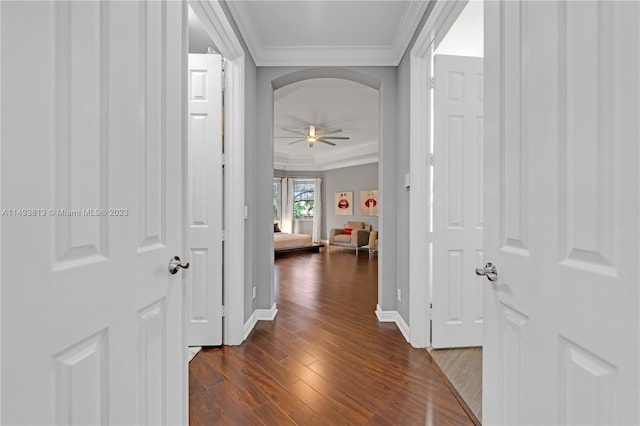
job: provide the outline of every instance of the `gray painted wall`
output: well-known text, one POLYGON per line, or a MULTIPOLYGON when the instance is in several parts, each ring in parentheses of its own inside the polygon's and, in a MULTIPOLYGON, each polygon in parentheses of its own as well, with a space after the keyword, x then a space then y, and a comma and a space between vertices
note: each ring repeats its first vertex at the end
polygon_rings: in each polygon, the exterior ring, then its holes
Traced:
POLYGON ((398 222, 397 235, 399 241, 396 254, 397 270, 397 287, 401 293, 401 300, 397 304, 397 310, 408 325, 409 323, 409 303, 410 299, 409 280, 409 237, 410 233, 409 224, 409 191, 404 184, 404 175, 410 171, 409 160, 410 156, 409 149, 409 91, 410 71, 408 55, 405 55, 398 68, 398 132, 397 173, 395 177, 395 183, 397 190, 398 222))
POLYGON ((255 212, 253 216, 256 221, 255 240, 253 244, 253 261, 257 287, 256 308, 267 309, 274 303, 273 282, 272 194, 273 160, 273 101, 274 79, 280 85, 285 79, 288 83, 299 81, 301 75, 321 77, 339 77, 358 80, 373 87, 377 85, 379 91, 380 127, 380 156, 378 182, 380 205, 379 228, 381 232, 380 239, 383 246, 379 256, 379 287, 378 294, 379 304, 383 310, 396 310, 397 252, 397 227, 398 219, 396 203, 397 180, 397 140, 398 136, 397 121, 397 67, 257 67, 257 138, 252 145, 247 140, 247 150, 254 150, 255 166, 247 168, 247 185, 254 185, 250 193, 255 194, 255 212))
POLYGON ((255 186, 252 182, 248 171, 252 170, 256 161, 255 154, 250 147, 256 139, 256 128, 255 124, 256 118, 256 76, 257 68, 250 55, 247 54, 245 61, 245 140, 246 147, 245 152, 245 205, 247 205, 249 213, 248 218, 245 222, 245 289, 244 293, 245 301, 244 319, 245 323, 256 309, 255 301, 253 299, 253 287, 256 283, 256 279, 253 261, 253 249, 256 233, 256 207, 255 186))
MULTIPOLYGON (((411 296, 409 286, 409 239, 410 235, 409 220, 409 191, 404 188, 404 176, 409 170, 410 146, 410 123, 409 119, 410 105, 410 52, 436 2, 431 1, 428 6, 408 47, 397 69, 397 88, 398 92, 397 115, 398 124, 397 145, 397 172, 395 178, 395 184, 397 192, 397 199, 398 223, 397 234, 398 242, 396 254, 397 274, 397 288, 401 291, 402 301, 397 303, 397 310, 406 323, 409 324, 409 301, 411 296)), ((380 243, 383 248, 385 243, 381 240, 380 243)), ((426 157, 423 164, 427 167, 426 157)), ((424 262, 427 261, 425 252, 424 262)))
MULTIPOLYGON (((289 177, 314 178, 319 177, 323 179, 321 199, 323 208, 322 217, 322 228, 321 235, 323 240, 328 240, 329 231, 333 228, 341 228, 347 220, 362 221, 372 225, 375 230, 379 229, 377 216, 359 216, 359 190, 378 189, 378 163, 372 163, 363 165, 343 168, 326 171, 292 171, 274 170, 274 177, 289 177), (354 191, 354 216, 336 216, 333 205, 335 191, 354 191)), ((310 229, 304 225, 302 229, 310 229)), ((310 231, 300 233, 312 233, 310 231)))
POLYGON ((323 233, 323 239, 328 239, 329 229, 336 228, 343 228, 345 221, 362 221, 371 225, 375 231, 379 229, 377 216, 361 216, 359 211, 360 195, 360 191, 365 190, 378 189, 378 163, 363 165, 326 171, 323 182, 325 199, 325 227, 326 233, 323 233), (334 202, 335 192, 340 191, 353 191, 353 216, 339 216, 335 214, 334 202))

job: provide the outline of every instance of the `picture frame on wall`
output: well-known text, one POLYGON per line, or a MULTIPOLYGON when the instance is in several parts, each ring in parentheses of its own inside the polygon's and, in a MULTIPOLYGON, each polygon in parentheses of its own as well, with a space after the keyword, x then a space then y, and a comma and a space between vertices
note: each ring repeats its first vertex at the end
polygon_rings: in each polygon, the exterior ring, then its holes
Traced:
POLYGON ((335 215, 344 216, 349 216, 353 215, 353 192, 347 191, 341 191, 335 193, 335 200, 334 204, 335 208, 335 215))
POLYGON ((360 191, 360 216, 378 216, 379 206, 378 189, 368 190, 360 191))

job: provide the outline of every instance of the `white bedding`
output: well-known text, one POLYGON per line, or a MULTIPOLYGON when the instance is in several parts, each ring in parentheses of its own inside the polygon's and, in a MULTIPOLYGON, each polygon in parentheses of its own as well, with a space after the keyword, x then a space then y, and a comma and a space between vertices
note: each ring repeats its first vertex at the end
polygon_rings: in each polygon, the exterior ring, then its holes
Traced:
POLYGON ((274 234, 274 248, 276 251, 278 250, 303 247, 308 247, 312 246, 312 239, 311 235, 305 234, 291 234, 278 232, 274 234))

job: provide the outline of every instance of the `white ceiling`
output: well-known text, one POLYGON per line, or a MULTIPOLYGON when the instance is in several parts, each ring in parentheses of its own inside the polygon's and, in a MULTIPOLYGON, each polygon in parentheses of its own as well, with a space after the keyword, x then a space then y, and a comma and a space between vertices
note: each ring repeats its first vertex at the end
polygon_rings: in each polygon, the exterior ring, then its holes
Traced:
POLYGON ((426 9, 428 1, 384 0, 359 0, 355 1, 315 0, 281 1, 263 0, 259 1, 227 0, 228 6, 257 66, 397 66, 426 9))
MULTIPOLYGON (((284 1, 262 0, 225 0, 257 66, 397 66, 400 61, 426 10, 429 0, 294 0, 284 1)), ((283 87, 274 93, 274 136, 292 136, 280 128, 301 128, 314 125, 332 129, 340 128, 344 130, 340 135, 349 136, 349 141, 336 141, 336 147, 317 142, 312 149, 308 143, 287 144, 295 139, 274 139, 274 168, 284 170, 318 171, 369 163, 378 162, 378 91, 351 81, 335 79, 313 79, 283 87)))
POLYGON ((303 81, 289 85, 277 90, 274 94, 274 168, 282 170, 303 170, 307 171, 326 170, 374 162, 378 162, 378 91, 369 87, 351 81, 328 78, 322 78, 303 81), (319 126, 326 130, 343 129, 343 132, 330 136, 349 136, 350 140, 335 140, 336 147, 316 142, 311 149, 306 141, 288 145, 298 139, 278 138, 278 136, 295 136, 281 128, 300 129, 310 125, 319 126))

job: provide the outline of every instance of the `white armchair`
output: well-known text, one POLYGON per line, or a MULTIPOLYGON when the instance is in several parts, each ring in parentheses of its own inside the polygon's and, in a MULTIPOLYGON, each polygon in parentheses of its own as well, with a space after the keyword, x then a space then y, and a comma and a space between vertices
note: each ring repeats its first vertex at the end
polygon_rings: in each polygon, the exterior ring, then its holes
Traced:
POLYGON ((368 225, 363 222, 346 222, 343 228, 335 228, 331 229, 329 237, 329 245, 340 246, 355 249, 357 255, 358 254, 359 248, 368 244, 369 242, 369 234, 372 228, 371 225, 368 225))

